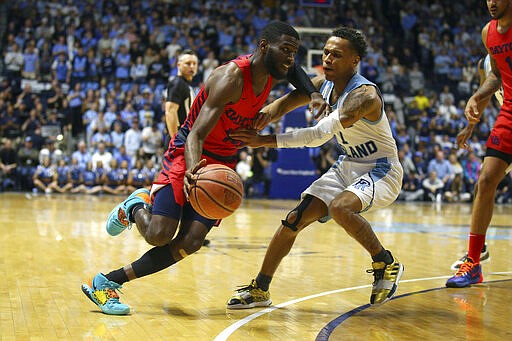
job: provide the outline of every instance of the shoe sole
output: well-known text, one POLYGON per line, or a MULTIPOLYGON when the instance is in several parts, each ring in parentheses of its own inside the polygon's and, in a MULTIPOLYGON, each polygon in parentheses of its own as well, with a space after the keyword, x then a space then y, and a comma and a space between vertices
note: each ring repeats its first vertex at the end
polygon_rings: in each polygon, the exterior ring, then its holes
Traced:
POLYGON ((445 284, 446 287, 453 288, 464 288, 472 286, 470 285, 478 284, 483 282, 483 276, 481 275, 478 281, 473 283, 469 283, 465 285, 458 285, 458 283, 450 282, 447 281, 445 284))
POLYGON ((93 290, 90 287, 84 284, 82 284, 81 287, 82 291, 86 296, 88 298, 96 305, 99 307, 98 303, 93 299, 90 293, 93 290))
POLYGON ((400 263, 400 266, 399 271, 397 275, 397 278, 390 292, 387 296, 382 302, 374 303, 369 303, 372 305, 377 305, 375 306, 381 305, 387 302, 392 299, 392 298, 396 293, 398 288, 398 284, 403 274, 405 268, 403 264, 400 263))
MULTIPOLYGON (((120 234, 126 230, 130 225, 119 227, 120 226, 116 226, 109 228, 108 224, 111 220, 116 219, 120 220, 117 217, 119 213, 119 208, 124 210, 123 205, 118 205, 111 211, 107 219, 107 223, 106 230, 108 234, 112 236, 116 236, 120 234)), ((149 204, 150 202, 150 192, 146 189, 138 189, 123 201, 124 205, 125 204, 136 197, 138 197, 144 201, 144 203, 149 204)), ((126 215, 128 213, 123 213, 126 215)), ((129 218, 126 216, 127 220, 129 218)))
POLYGON ((248 309, 258 307, 267 307, 271 305, 272 304, 272 300, 270 299, 266 301, 255 302, 248 304, 241 304, 231 305, 227 305, 227 309, 237 310, 248 309))
POLYGON ((459 285, 456 283, 446 283, 445 286, 449 288, 464 288, 472 286, 470 285, 478 284, 482 282, 483 282, 483 278, 482 280, 474 283, 470 283, 465 285, 459 285))
POLYGON ((92 290, 88 285, 84 284, 82 284, 81 288, 83 293, 97 306, 99 307, 102 312, 103 313, 107 315, 126 315, 130 314, 130 310, 129 310, 126 312, 108 312, 104 311, 100 305, 95 301, 91 294, 92 290))
POLYGON ((120 227, 118 226, 114 226, 109 228, 109 222, 114 219, 118 219, 119 220, 117 217, 119 209, 121 209, 120 207, 116 206, 110 213, 107 219, 106 232, 111 236, 116 236, 120 234, 126 230, 129 226, 130 225, 120 227), (114 217, 114 218, 111 217, 115 216, 114 217))

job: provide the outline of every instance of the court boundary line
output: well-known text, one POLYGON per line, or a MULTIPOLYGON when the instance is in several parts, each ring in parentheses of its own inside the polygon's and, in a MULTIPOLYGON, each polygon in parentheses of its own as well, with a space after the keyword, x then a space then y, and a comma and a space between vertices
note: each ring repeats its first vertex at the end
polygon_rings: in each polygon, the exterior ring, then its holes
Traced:
MULTIPOLYGON (((317 335, 315 341, 327 341, 335 329, 351 317, 371 307, 371 304, 366 304, 355 308, 347 312, 342 314, 329 322, 323 327, 317 335)), ((394 297, 390 300, 394 300, 415 295, 420 294, 436 291, 444 290, 453 289, 445 286, 441 287, 420 290, 418 291, 406 293, 394 297)), ((512 279, 502 279, 498 280, 486 281, 478 284, 490 284, 495 283, 508 282, 512 281, 512 279)))
MULTIPOLYGON (((275 305, 269 307, 245 317, 237 321, 226 328, 215 337, 214 341, 225 341, 237 330, 254 319, 278 309, 283 308, 298 303, 312 299, 338 293, 362 289, 371 287, 371 284, 351 287, 338 289, 319 293, 302 297, 275 305)), ((453 277, 453 274, 448 276, 425 277, 421 278, 411 279, 400 281, 400 283, 410 283, 423 281, 434 280, 453 277)), ((495 275, 512 274, 512 271, 508 272, 493 272, 487 274, 489 275, 495 275)))

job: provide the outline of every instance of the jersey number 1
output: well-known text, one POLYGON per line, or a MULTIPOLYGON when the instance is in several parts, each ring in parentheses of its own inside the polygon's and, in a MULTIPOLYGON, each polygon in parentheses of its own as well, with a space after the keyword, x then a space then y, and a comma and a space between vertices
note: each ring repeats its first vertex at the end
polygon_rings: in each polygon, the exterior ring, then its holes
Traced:
POLYGON ((342 132, 339 132, 340 138, 343 144, 348 144, 348 143, 344 138, 342 132))

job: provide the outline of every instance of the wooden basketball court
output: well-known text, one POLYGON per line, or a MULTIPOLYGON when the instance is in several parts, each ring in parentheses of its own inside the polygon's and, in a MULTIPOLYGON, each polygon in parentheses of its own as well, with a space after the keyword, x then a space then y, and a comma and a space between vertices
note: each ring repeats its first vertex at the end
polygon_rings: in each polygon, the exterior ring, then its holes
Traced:
POLYGON ((465 250, 471 206, 455 204, 395 204, 390 208, 367 214, 381 240, 406 266, 396 298, 382 306, 370 307, 368 303, 373 277, 365 272, 372 262, 363 249, 333 222, 312 225, 300 235, 291 253, 283 262, 271 286, 273 307, 238 311, 225 310, 225 302, 237 286, 247 284, 257 273, 268 243, 280 221, 297 202, 246 200, 241 208, 210 233, 211 245, 173 267, 156 274, 124 284, 120 300, 132 307, 130 316, 105 316, 81 291, 81 283, 98 272, 108 272, 135 260, 150 248, 134 229, 111 238, 104 230, 105 219, 111 208, 124 198, 108 196, 91 196, 12 194, 1 194, 0 302, 0 335, 2 340, 148 340, 440 340, 447 339, 470 340, 511 340, 512 261, 509 252, 512 246, 512 206, 497 206, 487 238, 492 261, 484 266, 484 283, 463 289, 444 288, 445 280, 453 274, 449 266, 465 250))

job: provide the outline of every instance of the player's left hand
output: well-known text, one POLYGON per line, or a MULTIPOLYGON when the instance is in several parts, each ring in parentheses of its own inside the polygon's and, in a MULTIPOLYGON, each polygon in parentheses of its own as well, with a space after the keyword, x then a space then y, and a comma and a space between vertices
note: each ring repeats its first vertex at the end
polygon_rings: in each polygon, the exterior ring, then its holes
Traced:
POLYGON ((330 107, 325 100, 322 95, 318 92, 313 92, 311 95, 311 101, 309 105, 310 108, 312 113, 314 114, 314 118, 317 119, 321 118, 325 113, 325 115, 329 114, 329 111, 330 107))
POLYGON ((254 118, 252 123, 251 128, 255 130, 260 130, 266 127, 271 121, 272 116, 268 113, 260 112, 258 112, 254 118))
POLYGON ((199 169, 204 168, 202 167, 206 166, 207 160, 205 159, 201 159, 191 170, 187 169, 185 173, 184 182, 184 186, 183 191, 184 189, 185 198, 188 203, 189 199, 190 186, 194 183, 195 179, 195 175, 199 169))
POLYGON ((475 125, 473 124, 469 124, 459 132, 456 138, 458 147, 461 148, 468 149, 466 150, 471 150, 471 148, 467 142, 471 136, 473 132, 475 125))

